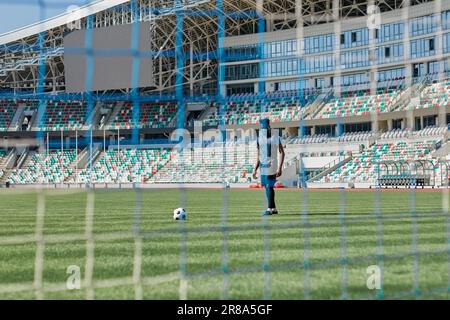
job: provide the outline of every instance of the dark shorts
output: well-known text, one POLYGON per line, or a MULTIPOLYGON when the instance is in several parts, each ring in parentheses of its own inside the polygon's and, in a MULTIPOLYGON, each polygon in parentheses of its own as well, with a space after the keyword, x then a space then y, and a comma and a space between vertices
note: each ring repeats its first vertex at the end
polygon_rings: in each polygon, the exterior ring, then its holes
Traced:
POLYGON ((262 186, 267 187, 274 187, 276 183, 276 175, 261 175, 261 182, 262 186))

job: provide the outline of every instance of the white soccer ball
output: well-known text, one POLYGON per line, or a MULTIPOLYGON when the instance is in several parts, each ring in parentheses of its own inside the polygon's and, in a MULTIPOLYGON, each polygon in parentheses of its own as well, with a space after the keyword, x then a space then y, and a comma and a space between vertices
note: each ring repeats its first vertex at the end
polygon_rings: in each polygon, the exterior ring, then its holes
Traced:
POLYGON ((178 208, 174 210, 173 215, 173 219, 176 220, 186 220, 187 216, 186 210, 183 208, 178 208))

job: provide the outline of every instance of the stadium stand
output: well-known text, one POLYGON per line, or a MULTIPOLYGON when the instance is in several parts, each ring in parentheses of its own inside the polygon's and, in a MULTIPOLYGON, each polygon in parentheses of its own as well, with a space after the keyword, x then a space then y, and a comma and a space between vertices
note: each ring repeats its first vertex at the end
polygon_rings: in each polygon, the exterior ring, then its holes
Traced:
POLYGON ((5 150, 0 150, 0 178, 3 177, 4 173, 4 170, 2 168, 7 154, 5 150))
POLYGON ((152 182, 165 183, 219 183, 223 182, 236 183, 243 183, 251 181, 250 179, 256 159, 256 143, 246 145, 230 142, 224 144, 226 145, 215 143, 207 147, 192 149, 188 148, 178 152, 175 151, 172 160, 153 176, 152 182))
POLYGON ((448 130, 446 127, 436 127, 432 126, 434 127, 427 127, 421 130, 414 132, 414 135, 417 136, 441 136, 445 134, 448 130))
POLYGON ((45 113, 42 120, 38 125, 38 129, 46 131, 55 131, 80 129, 84 126, 86 117, 87 107, 87 103, 84 101, 48 101, 47 104, 45 113))
POLYGON ((115 149, 111 149, 101 154, 98 161, 94 164, 91 171, 87 168, 80 170, 78 174, 71 178, 71 182, 88 183, 86 182, 103 183, 118 183, 145 182, 149 179, 169 161, 172 156, 168 149, 115 149))
POLYGON ((424 109, 449 106, 450 102, 450 81, 446 81, 444 82, 440 82, 434 83, 424 88, 420 96, 420 104, 412 106, 417 109, 424 109))
POLYGON ((175 117, 177 109, 176 103, 172 102, 148 102, 140 104, 139 121, 136 123, 133 122, 133 104, 130 102, 126 102, 120 110, 115 116, 109 127, 112 129, 130 129, 134 127, 142 128, 163 128, 168 127, 173 118, 175 117))
POLYGON ((208 126, 218 126, 221 116, 223 116, 226 124, 231 125, 242 125, 258 123, 259 119, 263 117, 267 117, 273 122, 282 122, 299 120, 303 114, 304 108, 308 102, 314 99, 315 95, 312 94, 305 97, 301 97, 291 92, 282 92, 278 93, 273 93, 264 98, 260 98, 256 95, 244 95, 232 96, 228 101, 223 115, 221 115, 219 108, 217 104, 209 111, 211 111, 204 120, 204 124, 208 126))
POLYGON ((291 137, 287 139, 286 143, 289 144, 300 144, 319 143, 324 143, 328 141, 330 137, 326 134, 320 134, 318 135, 308 135, 301 137, 291 137))
POLYGON ((17 108, 17 104, 15 102, 8 100, 0 100, 0 131, 4 131, 8 130, 9 127, 13 118, 15 112, 17 108))
POLYGON ((326 143, 330 141, 343 142, 353 142, 366 141, 370 139, 375 137, 375 134, 369 131, 363 131, 359 132, 352 132, 344 133, 337 137, 330 137, 328 134, 306 135, 302 137, 295 136, 289 137, 286 141, 287 144, 303 144, 326 143))
POLYGON ((319 182, 347 182, 351 181, 356 182, 374 182, 377 176, 377 162, 385 160, 394 160, 398 161, 403 160, 414 160, 428 157, 430 153, 434 148, 437 141, 420 141, 410 142, 400 141, 389 143, 376 143, 367 150, 356 156, 350 161, 329 174, 321 178, 319 182))
POLYGON ((369 139, 374 137, 374 134, 368 131, 365 131, 361 132, 357 132, 345 133, 337 138, 337 141, 340 142, 353 142, 366 141, 369 139))
POLYGON ((380 113, 389 111, 391 106, 393 106, 401 95, 402 91, 398 90, 393 90, 392 92, 383 94, 372 95, 366 95, 343 98, 337 99, 326 104, 318 114, 316 118, 320 119, 329 118, 334 118, 359 115, 366 115, 373 112, 380 113))
POLYGON ((63 183, 72 173, 71 165, 76 157, 76 150, 67 150, 63 151, 59 150, 50 150, 48 154, 36 153, 30 153, 22 166, 22 168, 14 169, 9 177, 10 183, 17 184, 27 184, 40 183, 44 184, 51 183, 63 183))

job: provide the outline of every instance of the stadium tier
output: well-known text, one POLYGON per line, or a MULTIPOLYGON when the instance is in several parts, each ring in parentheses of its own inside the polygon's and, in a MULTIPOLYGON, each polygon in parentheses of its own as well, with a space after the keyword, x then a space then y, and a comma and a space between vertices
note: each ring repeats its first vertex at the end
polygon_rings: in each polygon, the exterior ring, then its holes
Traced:
POLYGON ((172 102, 152 102, 140 103, 139 108, 139 118, 137 122, 133 120, 133 103, 127 101, 123 106, 114 117, 114 118, 109 127, 112 129, 116 129, 147 128, 167 128, 176 115, 177 107, 176 103, 172 102))
POLYGON ((13 118, 15 112, 17 108, 17 104, 15 102, 8 100, 0 100, 0 131, 6 131, 9 127, 13 118))
POLYGON ((71 179, 71 182, 88 183, 86 182, 103 183, 129 183, 136 182, 140 183, 147 182, 153 176, 171 159, 172 155, 167 149, 113 149, 102 153, 99 157, 99 160, 93 165, 92 170, 88 168, 79 171, 78 175, 74 175, 71 179))
POLYGON ((223 118, 224 123, 230 125, 242 125, 258 123, 259 119, 263 117, 269 118, 274 122, 295 121, 301 118, 304 105, 305 103, 294 97, 283 97, 285 98, 278 101, 262 100, 257 99, 253 100, 240 101, 233 99, 226 104, 225 110, 221 112, 218 106, 213 107, 211 111, 205 119, 204 124, 208 126, 217 126, 223 118))
POLYGON ((175 151, 172 159, 160 170, 155 174, 151 181, 156 183, 221 183, 225 182, 232 183, 247 183, 251 181, 251 175, 253 171, 253 167, 256 162, 256 144, 252 143, 248 145, 237 144, 230 142, 224 145, 220 144, 214 144, 207 147, 191 149, 187 148, 179 152, 175 151))
POLYGON ((395 90, 389 93, 373 95, 367 95, 344 98, 337 99, 326 104, 317 116, 318 119, 329 118, 335 118, 362 115, 367 115, 373 113, 377 113, 377 114, 390 111, 390 109, 396 102, 401 95, 401 91, 395 90))
POLYGON ((42 184, 53 183, 63 183, 73 172, 72 165, 76 157, 76 150, 70 150, 64 151, 56 150, 51 150, 47 153, 42 154, 38 153, 29 153, 27 158, 21 168, 14 169, 9 177, 9 182, 13 184, 29 184, 38 183, 42 184))
POLYGON ((0 150, 0 179, 4 174, 4 170, 2 168, 4 164, 5 158, 6 160, 6 155, 7 155, 6 151, 2 150, 0 150))
POLYGON ((443 108, 450 105, 450 81, 443 82, 438 82, 430 85, 424 88, 420 96, 420 102, 418 105, 414 105, 415 109, 425 108, 423 109, 432 108, 436 108, 440 107, 443 108))
POLYGON ((38 125, 40 130, 49 131, 74 130, 82 128, 85 124, 87 108, 87 103, 83 101, 48 101, 46 104, 46 108, 44 116, 38 125))
POLYGON ((365 151, 354 157, 348 162, 334 171, 325 176, 320 178, 319 182, 370 182, 374 183, 377 178, 380 161, 391 160, 396 162, 429 158, 430 152, 435 149, 436 141, 429 141, 411 142, 399 141, 391 143, 377 143, 370 147, 365 151))

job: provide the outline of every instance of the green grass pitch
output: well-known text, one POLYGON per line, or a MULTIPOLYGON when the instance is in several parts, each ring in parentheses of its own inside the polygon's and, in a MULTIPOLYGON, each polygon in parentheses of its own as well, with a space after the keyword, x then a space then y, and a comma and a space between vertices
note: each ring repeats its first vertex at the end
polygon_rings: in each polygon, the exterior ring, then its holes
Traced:
MULTIPOLYGON (((180 292, 188 299, 397 299, 432 299, 449 297, 450 269, 449 215, 443 208, 448 192, 372 192, 279 190, 276 195, 280 214, 264 220, 261 216, 265 204, 264 193, 260 190, 173 190, 94 190, 93 244, 93 290, 87 290, 84 281, 80 290, 68 290, 63 287, 68 277, 66 270, 69 265, 79 265, 84 280, 87 260, 86 221, 87 192, 63 190, 44 191, 43 250, 41 299, 84 299, 88 296, 97 299, 134 299, 139 289, 143 299, 180 299, 180 292), (382 265, 383 291, 369 290, 366 285, 367 269, 371 265, 382 265), (138 287, 133 282, 137 249, 134 234, 136 224, 140 227, 142 246, 138 287), (188 220, 182 224, 172 220, 172 210, 183 205, 188 213, 188 220), (179 269, 185 270, 186 290, 180 288, 179 269), (141 211, 137 217, 136 203, 140 203, 141 211)), ((0 195, 0 299, 35 299, 38 295, 32 287, 35 275, 36 249, 36 219, 39 191, 3 190, 0 195)))

